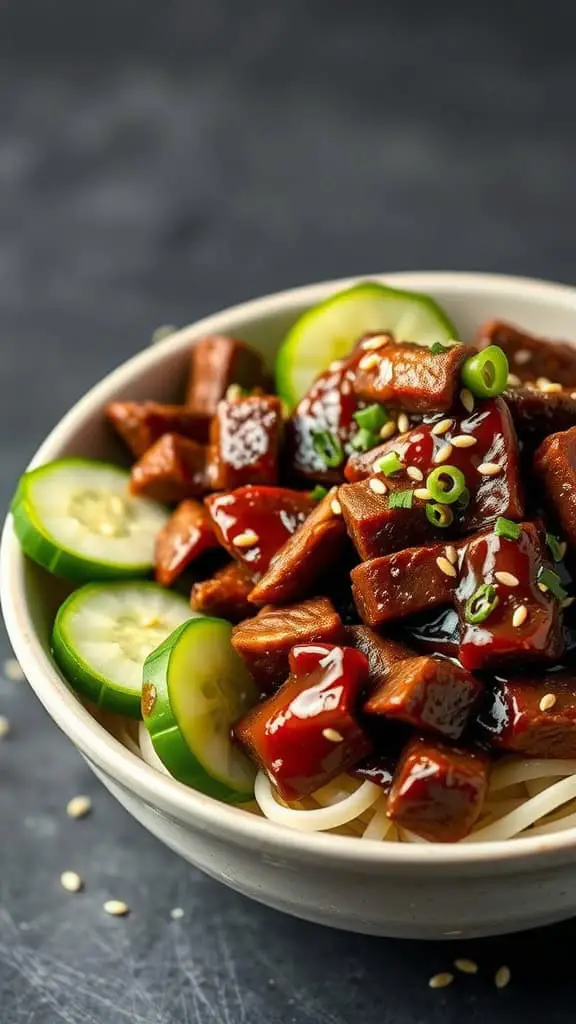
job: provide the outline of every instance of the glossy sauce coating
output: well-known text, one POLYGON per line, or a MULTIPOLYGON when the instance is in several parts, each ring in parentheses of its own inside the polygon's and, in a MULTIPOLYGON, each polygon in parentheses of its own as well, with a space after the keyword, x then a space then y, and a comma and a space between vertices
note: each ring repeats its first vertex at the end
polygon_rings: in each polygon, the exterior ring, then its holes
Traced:
POLYGON ((218 404, 216 413, 212 421, 210 434, 213 489, 222 490, 234 489, 248 484, 275 484, 278 476, 278 459, 282 421, 280 400, 272 395, 256 395, 235 400, 222 400, 218 404))
POLYGON ((576 674, 574 670, 565 668, 544 674, 540 672, 507 679, 500 679, 488 695, 485 706, 479 716, 479 725, 482 733, 488 737, 491 747, 520 753, 526 756, 549 758, 576 758, 576 674))
POLYGON ((361 563, 351 571, 353 597, 360 616, 369 627, 377 628, 388 622, 453 602, 457 579, 457 569, 447 557, 447 544, 436 544, 425 547, 408 548, 392 554, 361 563))
POLYGON ((155 576, 158 583, 166 587, 170 586, 189 564, 207 551, 217 549, 219 545, 212 526, 212 522, 207 510, 202 503, 192 498, 180 503, 156 538, 155 553, 155 576))
POLYGON ((460 373, 463 361, 476 353, 476 349, 462 344, 457 344, 435 355, 430 348, 412 343, 391 341, 385 347, 378 351, 379 361, 366 368, 359 368, 354 385, 355 392, 367 402, 378 402, 400 407, 408 412, 426 413, 452 409, 460 385, 460 373))

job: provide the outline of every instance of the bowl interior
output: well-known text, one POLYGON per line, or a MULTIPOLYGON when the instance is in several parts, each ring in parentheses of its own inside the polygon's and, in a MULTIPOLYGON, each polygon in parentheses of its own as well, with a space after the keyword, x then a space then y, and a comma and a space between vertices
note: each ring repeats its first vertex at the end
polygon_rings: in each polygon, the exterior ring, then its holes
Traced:
MULTIPOLYGON (((353 281, 315 285, 250 302, 212 316, 175 334, 131 359, 93 388, 54 429, 34 457, 33 465, 71 454, 125 462, 126 458, 105 422, 103 413, 107 402, 116 399, 151 399, 171 401, 182 400, 191 343, 208 333, 230 333, 256 344, 272 366, 276 349, 287 329, 304 309, 353 281)), ((71 588, 22 558, 8 518, 3 537, 1 585, 4 616, 13 647, 33 688, 57 722, 89 757, 106 770, 113 758, 116 777, 124 775, 126 784, 134 784, 135 757, 110 738, 103 744, 102 728, 91 719, 71 694, 51 660, 49 645, 50 631, 56 608, 71 588)), ((455 322, 460 339, 472 338, 483 321, 493 318, 508 319, 536 333, 559 338, 576 338, 576 289, 524 279, 487 275, 440 273, 397 274, 371 277, 394 285, 433 294, 455 322)), ((172 779, 164 779, 142 766, 144 784, 149 795, 152 776, 168 796, 184 789, 172 779)), ((446 860, 472 854, 474 843, 465 847, 442 848, 437 854, 446 860)), ((327 839, 358 845, 360 840, 297 835, 298 843, 327 839)), ((193 794, 198 807, 213 805, 215 801, 193 794)), ((236 817, 243 812, 218 805, 222 814, 236 817)), ((408 857, 418 857, 423 851, 417 847, 405 852, 408 857)), ((538 841, 527 839, 520 844, 525 852, 538 841)), ((377 844, 361 843, 371 848, 378 855, 377 844)), ((266 822, 266 828, 278 831, 279 827, 266 822)), ((486 846, 500 844, 475 845, 486 854, 486 846)), ((397 858, 398 850, 385 853, 397 858)), ((576 836, 576 829, 562 837, 576 836)), ((243 817, 258 823, 250 814, 243 817)), ((280 829, 285 838, 288 830, 280 829)))

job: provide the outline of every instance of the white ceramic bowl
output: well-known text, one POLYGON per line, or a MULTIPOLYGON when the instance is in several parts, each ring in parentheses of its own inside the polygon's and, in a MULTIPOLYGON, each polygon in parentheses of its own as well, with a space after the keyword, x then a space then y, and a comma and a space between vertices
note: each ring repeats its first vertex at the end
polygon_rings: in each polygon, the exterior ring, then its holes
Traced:
MULTIPOLYGON (((414 938, 490 935, 554 922, 576 913, 576 829, 550 836, 486 844, 389 844, 322 834, 301 834, 204 796, 145 765, 95 721, 68 689, 50 657, 49 637, 53 614, 63 592, 59 583, 22 557, 8 517, 1 549, 1 592, 3 612, 13 648, 33 689, 61 729, 68 735, 106 787, 132 815, 164 843, 211 876, 265 904, 306 919, 359 932, 414 938)), ((33 466, 70 454, 116 459, 120 455, 104 422, 103 407, 113 399, 177 400, 181 396, 191 342, 208 333, 231 333, 249 340, 271 358, 284 332, 304 309, 351 282, 337 281, 289 291, 234 307, 189 327, 131 359, 90 391, 52 431, 32 461, 33 466)), ((503 317, 549 336, 576 338, 576 289, 527 279, 476 274, 440 273, 388 274, 382 279, 397 286, 433 294, 457 324, 461 338, 470 337, 483 319, 503 317)))

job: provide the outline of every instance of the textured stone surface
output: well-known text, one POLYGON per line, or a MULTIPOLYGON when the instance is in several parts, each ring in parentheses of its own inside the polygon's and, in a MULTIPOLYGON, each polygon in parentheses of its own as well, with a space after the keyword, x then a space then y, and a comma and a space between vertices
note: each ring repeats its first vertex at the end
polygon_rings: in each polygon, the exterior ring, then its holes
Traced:
MULTIPOLYGON (((573 102, 575 80, 571 5, 426 3, 242 0, 105 1, 93 6, 68 0, 22 0, 3 7, 0 22, 0 380, 0 504, 6 505, 17 475, 47 430, 88 386, 147 341, 156 324, 185 322, 235 301, 306 281, 375 270, 418 268, 490 269, 572 280, 576 277, 573 102)), ((554 1022, 572 1017, 573 968, 562 956, 575 939, 572 923, 535 936, 440 946, 347 936, 278 916, 199 875, 152 839, 105 793, 23 684, 0 678, 0 711, 12 721, 13 735, 0 743, 0 1018, 3 1024, 316 1024, 520 1021, 530 1012, 554 1022), (445 991, 428 991, 426 979, 459 955, 473 955, 484 972, 445 991), (64 813, 68 798, 85 791, 95 799, 93 817, 74 823, 64 813), (78 870, 87 884, 79 896, 63 892, 58 879, 63 869, 78 870), (127 919, 108 918, 101 909, 105 898, 124 899, 134 911, 127 919), (504 961, 513 968, 511 988, 496 993, 490 975, 504 961), (174 905, 186 910, 181 922, 169 919, 174 905)))

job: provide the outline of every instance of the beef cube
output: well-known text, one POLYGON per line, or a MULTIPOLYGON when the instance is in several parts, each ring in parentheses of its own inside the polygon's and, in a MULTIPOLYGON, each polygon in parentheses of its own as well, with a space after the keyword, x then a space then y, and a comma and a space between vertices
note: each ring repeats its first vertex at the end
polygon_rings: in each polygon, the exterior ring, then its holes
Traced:
POLYGON ((351 574, 353 595, 361 618, 369 626, 376 628, 387 622, 439 606, 453 603, 458 573, 457 565, 452 563, 457 550, 454 545, 435 544, 428 547, 411 548, 362 563, 353 569, 351 574))
POLYGON ((136 402, 130 401, 123 402, 117 401, 109 404, 106 411, 107 417, 134 456, 138 459, 161 437, 166 434, 177 434, 202 444, 207 443, 210 429, 210 418, 204 414, 195 412, 183 406, 162 404, 151 401, 136 402))
POLYGON ((540 673, 499 680, 487 699, 485 706, 479 715, 479 725, 482 733, 494 748, 516 752, 531 757, 554 758, 576 758, 576 675, 573 669, 563 669, 545 674, 540 673))
POLYGON ((393 755, 381 755, 375 754, 369 756, 349 769, 349 774, 363 782, 367 780, 381 787, 386 796, 389 792, 391 787, 393 776, 397 766, 398 761, 398 757, 393 755))
POLYGON ((211 495, 205 501, 219 541, 234 558, 246 567, 254 580, 269 569, 271 560, 293 534, 298 530, 315 507, 315 502, 310 493, 277 487, 247 486, 228 493, 211 495))
POLYGON ((196 500, 190 499, 180 503, 156 538, 155 553, 155 574, 157 582, 166 587, 170 586, 189 564, 207 551, 219 547, 213 528, 211 519, 205 506, 196 500))
POLYGON ((282 421, 280 400, 274 396, 263 395, 219 402, 211 427, 211 438, 213 482, 214 489, 229 490, 248 484, 275 484, 278 476, 278 456, 282 421))
POLYGON ((456 842, 468 835, 481 813, 487 792, 489 772, 489 759, 478 751, 451 747, 437 741, 416 737, 407 745, 394 775, 388 802, 388 815, 397 825, 414 833, 431 842, 456 842))
POLYGON ((265 607, 253 618, 240 623, 233 631, 232 644, 245 661, 256 682, 263 692, 272 692, 286 680, 288 673, 290 651, 294 646, 315 643, 326 643, 337 644, 344 639, 344 627, 330 600, 326 598, 315 598, 296 604, 278 608, 265 607))
POLYGON ((506 322, 495 320, 482 325, 478 333, 478 344, 480 348, 496 345, 503 349, 509 360, 510 371, 523 381, 534 381, 540 378, 561 384, 566 387, 576 387, 576 348, 569 343, 552 341, 534 336, 506 322))
POLYGON ((551 569, 541 533, 533 523, 522 523, 519 538, 512 540, 489 531, 471 538, 464 549, 456 600, 463 626, 459 655, 462 664, 471 671, 499 669, 504 661, 513 662, 529 660, 554 661, 563 653, 563 644, 559 601, 541 581, 541 571, 551 569))
POLYGON ((457 343, 436 354, 429 347, 408 342, 395 342, 390 340, 388 344, 360 361, 354 383, 354 391, 367 402, 378 402, 398 407, 408 412, 424 413, 447 411, 454 406, 456 397, 461 387, 460 374, 464 361, 477 352, 475 348, 457 343))
POLYGON ((370 753, 372 744, 355 717, 355 708, 359 692, 366 680, 368 668, 366 659, 360 652, 351 648, 321 644, 295 647, 290 656, 290 676, 275 694, 252 709, 234 728, 234 735, 252 758, 261 766, 284 799, 291 800, 309 795, 370 753))
POLYGON ((503 396, 510 410, 516 431, 526 450, 532 451, 552 433, 565 431, 576 425, 576 390, 564 389, 557 391, 548 391, 533 387, 527 386, 508 389, 503 396))
POLYGON ((248 596, 253 585, 253 578, 242 565, 232 562, 219 569, 211 578, 193 585, 191 593, 191 606, 194 611, 204 615, 223 618, 233 623, 237 623, 256 615, 258 608, 249 601, 248 596))
POLYGON ((413 497, 414 483, 408 488, 405 480, 404 486, 385 484, 382 475, 355 483, 341 486, 338 491, 338 498, 348 533, 360 558, 366 560, 391 551, 397 551, 407 546, 416 546, 426 543, 434 531, 426 516, 424 499, 413 497), (412 494, 410 507, 396 507, 390 504, 390 493, 403 490, 412 494), (385 492, 376 491, 374 486, 384 486, 385 492))
POLYGON ((130 488, 133 494, 141 495, 167 504, 174 503, 205 494, 211 487, 209 472, 207 448, 177 434, 165 434, 132 466, 130 488))
POLYGON ((269 376, 261 355, 244 342, 228 336, 216 335, 203 338, 194 345, 191 351, 190 371, 187 392, 186 404, 196 412, 211 417, 216 413, 218 402, 223 399, 229 386, 235 384, 247 390, 257 387, 268 388, 269 376))
POLYGON ((535 472, 542 481, 549 502, 559 523, 572 554, 576 556, 576 426, 569 430, 549 436, 537 450, 534 462, 535 472))
POLYGON ((348 642, 359 650, 367 657, 369 666, 369 683, 368 692, 372 693, 386 683, 395 665, 414 655, 414 651, 407 645, 391 638, 377 633, 367 626, 348 626, 345 631, 348 642))
POLYGON ((409 642, 423 652, 431 651, 453 659, 458 658, 461 635, 461 624, 459 615, 454 607, 444 607, 416 615, 403 623, 403 628, 409 642))
POLYGON ((251 593, 250 598, 255 604, 284 604, 298 600, 310 594, 320 577, 327 573, 340 559, 348 542, 346 529, 336 498, 336 487, 320 501, 308 517, 273 556, 265 574, 251 593))

